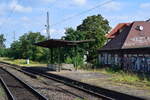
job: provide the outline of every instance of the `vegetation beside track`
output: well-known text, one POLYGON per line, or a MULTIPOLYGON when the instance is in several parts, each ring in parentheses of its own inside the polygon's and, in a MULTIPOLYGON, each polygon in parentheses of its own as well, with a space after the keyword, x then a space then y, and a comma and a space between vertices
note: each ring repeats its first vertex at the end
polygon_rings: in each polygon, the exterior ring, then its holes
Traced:
POLYGON ((46 64, 44 63, 42 63, 30 60, 30 64, 27 64, 27 63, 26 59, 14 59, 6 57, 0 57, 0 61, 6 62, 11 64, 15 64, 21 66, 46 66, 46 64))
POLYGON ((3 88, 1 84, 0 85, 0 97, 1 99, 0 100, 5 100, 6 99, 5 96, 6 98, 5 90, 3 88))
POLYGON ((4 96, 5 95, 4 91, 0 85, 0 97, 4 96))
MULTIPOLYGON (((108 75, 112 76, 109 78, 109 81, 113 81, 111 82, 122 85, 127 85, 131 87, 142 88, 142 89, 146 89, 150 90, 150 77, 149 77, 150 75, 144 74, 138 73, 140 74, 136 73, 126 72, 120 69, 110 68, 104 68, 100 69, 95 69, 94 72, 98 72, 108 75)), ((90 71, 92 71, 91 69, 90 71)))

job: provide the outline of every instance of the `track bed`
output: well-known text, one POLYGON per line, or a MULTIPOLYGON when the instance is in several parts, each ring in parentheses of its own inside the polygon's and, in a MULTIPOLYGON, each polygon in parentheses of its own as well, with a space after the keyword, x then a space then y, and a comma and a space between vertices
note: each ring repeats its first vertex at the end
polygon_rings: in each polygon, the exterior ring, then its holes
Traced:
POLYGON ((47 99, 43 97, 31 88, 28 86, 22 83, 21 80, 18 79, 10 73, 4 69, 2 68, 0 68, 0 76, 3 80, 11 93, 12 93, 13 97, 13 99, 18 100, 45 100, 47 99))

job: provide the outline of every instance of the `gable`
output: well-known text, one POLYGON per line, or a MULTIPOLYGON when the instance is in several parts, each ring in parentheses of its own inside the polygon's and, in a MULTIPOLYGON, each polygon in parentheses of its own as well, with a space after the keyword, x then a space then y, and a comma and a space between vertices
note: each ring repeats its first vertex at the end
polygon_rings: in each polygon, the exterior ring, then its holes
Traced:
POLYGON ((130 25, 132 23, 120 23, 107 34, 104 36, 110 39, 112 39, 116 37, 120 32, 120 30, 121 30, 126 26, 130 25))
POLYGON ((103 50, 112 50, 121 49, 123 44, 124 44, 125 41, 127 36, 128 36, 128 34, 131 28, 132 24, 130 25, 125 27, 120 34, 119 34, 114 38, 109 41, 103 48, 100 49, 103 50))
POLYGON ((130 48, 137 48, 150 47, 150 22, 140 21, 136 22, 134 22, 130 31, 122 47, 123 49, 130 48), (136 29, 140 26, 143 27, 143 30, 140 30, 136 29))

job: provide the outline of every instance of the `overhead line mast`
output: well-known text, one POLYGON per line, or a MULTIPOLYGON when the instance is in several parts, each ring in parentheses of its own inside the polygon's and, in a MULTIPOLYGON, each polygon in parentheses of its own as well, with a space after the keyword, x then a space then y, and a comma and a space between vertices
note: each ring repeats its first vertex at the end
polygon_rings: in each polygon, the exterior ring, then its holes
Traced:
POLYGON ((13 36, 15 42, 16 40, 16 32, 14 30, 14 38, 13 36))
POLYGON ((47 21, 46 30, 48 38, 49 40, 50 38, 50 31, 49 18, 49 12, 47 12, 47 21))
MULTIPOLYGON (((47 10, 47 19, 46 20, 47 24, 45 25, 46 27, 47 39, 48 41, 51 37, 50 36, 50 31, 49 18, 49 12, 47 10)), ((52 48, 50 49, 49 47, 48 52, 47 61, 48 59, 48 67, 50 63, 51 64, 52 64, 53 58, 53 54, 52 56, 53 52, 53 49, 52 48)))

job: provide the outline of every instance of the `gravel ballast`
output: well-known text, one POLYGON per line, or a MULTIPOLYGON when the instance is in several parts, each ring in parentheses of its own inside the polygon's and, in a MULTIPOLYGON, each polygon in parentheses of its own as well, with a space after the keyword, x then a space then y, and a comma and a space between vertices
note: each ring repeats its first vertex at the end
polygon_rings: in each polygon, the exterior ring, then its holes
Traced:
MULTIPOLYGON (((79 100, 77 99, 82 100, 82 99, 91 100, 99 100, 101 99, 94 96, 79 90, 71 87, 69 86, 67 86, 61 83, 59 83, 55 81, 48 79, 38 76, 38 79, 35 79, 28 76, 24 74, 23 73, 11 68, 8 67, 11 65, 5 65, 5 68, 10 72, 18 77, 19 77, 23 80, 28 84, 30 85, 40 93, 46 97, 50 99, 48 100, 79 100)), ((4 68, 4 63, 3 66, 4 68)))

